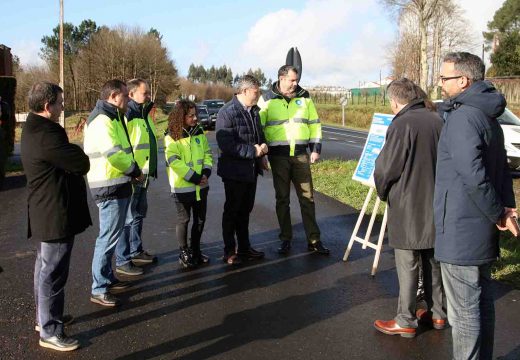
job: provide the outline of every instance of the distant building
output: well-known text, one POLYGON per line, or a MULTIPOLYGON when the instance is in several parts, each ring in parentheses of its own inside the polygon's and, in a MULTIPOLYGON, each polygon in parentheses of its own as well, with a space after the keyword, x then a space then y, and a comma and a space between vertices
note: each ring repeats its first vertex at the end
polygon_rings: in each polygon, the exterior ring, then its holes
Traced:
POLYGON ((360 83, 359 87, 350 89, 350 96, 367 96, 379 95, 386 90, 386 86, 391 83, 390 82, 394 80, 393 77, 386 77, 380 81, 382 82, 372 81, 360 83))
POLYGON ((325 93, 333 95, 342 95, 346 93, 347 93, 348 89, 346 87, 338 86, 331 86, 319 85, 317 86, 303 87, 307 90, 312 93, 325 93))

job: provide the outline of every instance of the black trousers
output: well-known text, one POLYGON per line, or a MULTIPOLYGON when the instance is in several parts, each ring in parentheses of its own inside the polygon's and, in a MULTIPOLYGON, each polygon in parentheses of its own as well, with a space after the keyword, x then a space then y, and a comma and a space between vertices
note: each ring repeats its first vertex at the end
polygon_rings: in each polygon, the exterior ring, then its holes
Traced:
POLYGON ((206 216, 207 202, 207 198, 203 197, 200 201, 186 202, 180 202, 175 200, 177 211, 177 215, 176 236, 180 247, 184 248, 188 247, 187 234, 191 213, 193 213, 193 220, 191 230, 191 238, 190 247, 193 253, 196 254, 200 253, 200 243, 201 237, 204 227, 206 216))
POLYGON ((34 279, 34 292, 36 307, 36 320, 40 327, 40 337, 45 339, 56 335, 63 334, 63 325, 62 320, 64 308, 65 294, 65 285, 68 277, 70 260, 72 250, 74 242, 74 237, 70 237, 59 242, 41 242, 37 247, 37 255, 35 264, 34 279))
POLYGON ((223 179, 224 183, 226 201, 225 199, 224 210, 222 218, 222 230, 225 247, 225 254, 228 255, 237 252, 245 252, 250 248, 249 235, 249 217, 254 205, 257 184, 255 178, 255 182, 243 182, 227 179, 223 179))

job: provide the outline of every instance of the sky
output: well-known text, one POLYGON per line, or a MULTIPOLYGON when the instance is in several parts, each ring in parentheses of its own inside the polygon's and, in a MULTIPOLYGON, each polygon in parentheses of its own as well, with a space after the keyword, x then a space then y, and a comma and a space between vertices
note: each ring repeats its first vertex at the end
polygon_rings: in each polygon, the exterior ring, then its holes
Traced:
MULTIPOLYGON (((349 87, 356 86, 361 82, 378 81, 380 74, 384 77, 390 74, 388 52, 397 34, 396 20, 378 0, 265 0, 259 1, 241 0, 193 0, 189 1, 167 0, 64 0, 64 20, 78 26, 83 19, 93 19, 98 25, 115 26, 122 24, 147 30, 155 27, 163 36, 163 44, 168 48, 170 56, 175 62, 181 76, 186 76, 190 63, 201 64, 205 67, 227 65, 235 74, 244 72, 251 68, 261 68, 267 76, 274 79, 278 68, 284 64, 287 51, 292 47, 297 47, 302 57, 303 68, 301 83, 305 85, 336 85, 349 87)), ((39 54, 42 37, 50 34, 59 21, 59 0, 0 0, 0 43, 10 47, 13 54, 19 56, 23 65, 42 64, 39 54)), ((455 0, 465 12, 476 46, 468 51, 480 55, 482 40, 481 32, 487 30, 487 24, 504 0, 478 0, 478 7, 476 0, 455 0)))

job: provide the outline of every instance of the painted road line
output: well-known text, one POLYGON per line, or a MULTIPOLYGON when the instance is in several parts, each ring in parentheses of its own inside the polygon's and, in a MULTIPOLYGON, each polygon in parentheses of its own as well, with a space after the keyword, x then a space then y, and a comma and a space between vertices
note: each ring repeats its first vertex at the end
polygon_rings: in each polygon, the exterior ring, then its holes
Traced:
POLYGON ((367 135, 368 133, 368 131, 358 130, 346 128, 330 127, 326 126, 322 126, 322 129, 326 129, 344 131, 351 132, 360 134, 364 134, 367 135))
POLYGON ((345 133, 340 133, 322 129, 322 132, 334 134, 339 135, 346 137, 350 137, 355 138, 366 140, 366 135, 365 137, 361 136, 357 136, 345 133))

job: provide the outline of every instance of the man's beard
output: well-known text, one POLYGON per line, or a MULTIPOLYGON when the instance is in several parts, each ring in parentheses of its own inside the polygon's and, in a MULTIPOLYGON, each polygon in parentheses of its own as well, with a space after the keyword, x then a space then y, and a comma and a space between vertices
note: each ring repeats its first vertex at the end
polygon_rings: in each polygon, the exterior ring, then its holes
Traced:
POLYGON ((295 89, 290 90, 290 88, 288 92, 283 92, 278 83, 278 90, 286 97, 291 99, 292 98, 296 97, 296 87, 293 88, 295 89))
POLYGON ((288 98, 292 98, 296 97, 296 86, 295 88, 291 90, 291 89, 287 92, 282 94, 288 98))

